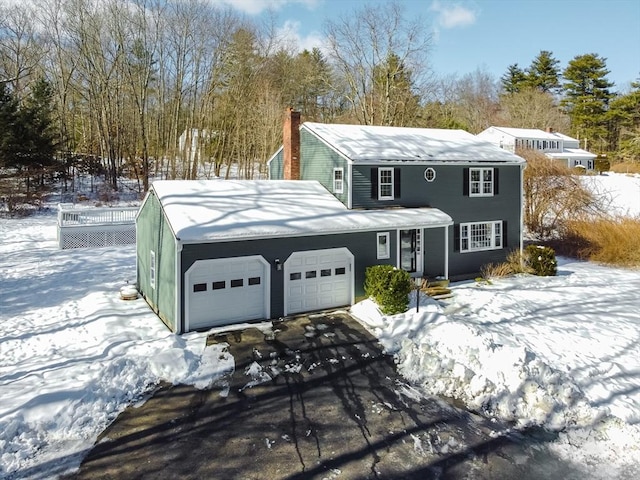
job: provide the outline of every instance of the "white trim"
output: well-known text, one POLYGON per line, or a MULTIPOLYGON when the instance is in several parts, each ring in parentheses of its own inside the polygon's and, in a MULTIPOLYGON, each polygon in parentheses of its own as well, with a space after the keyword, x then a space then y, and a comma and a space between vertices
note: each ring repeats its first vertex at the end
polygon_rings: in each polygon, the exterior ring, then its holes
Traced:
POLYGON ((444 275, 445 279, 449 279, 449 249, 448 244, 449 232, 449 228, 445 226, 444 231, 444 275))
POLYGON ((503 220, 495 220, 493 221, 468 222, 459 224, 460 232, 460 241, 459 248, 461 253, 468 253, 491 250, 498 250, 504 248, 504 241, 503 220), (490 229, 491 231, 490 246, 487 246, 472 248, 471 241, 471 235, 470 230, 473 225, 491 225, 490 229), (467 248, 463 248, 463 240, 467 239, 467 248), (496 236, 496 227, 499 226, 500 234, 496 236), (467 232, 463 237, 463 228, 466 228, 467 232), (495 241, 499 238, 499 242, 495 241))
MULTIPOLYGON (((378 200, 393 200, 395 195, 394 188, 395 179, 394 176, 394 167, 380 167, 377 172, 378 176, 377 183, 378 181, 378 200), (383 172, 390 173, 391 182, 390 183, 391 191, 391 195, 382 195, 382 176, 383 172)), ((389 185, 388 183, 384 183, 385 186, 389 185)))
POLYGON ((390 232, 382 232, 376 234, 376 249, 377 259, 390 259, 390 232), (380 245, 381 245, 380 241, 381 237, 386 239, 385 243, 386 247, 386 253, 381 254, 380 249, 380 245))
POLYGON ((415 230, 417 233, 415 258, 416 264, 416 270, 410 273, 412 277, 422 276, 424 272, 424 233, 422 228, 401 228, 397 230, 397 256, 396 267, 401 269, 401 252, 402 248, 401 241, 401 231, 405 230, 408 231, 415 230))
POLYGON ((352 209, 352 176, 353 176, 352 169, 353 168, 351 163, 347 163, 347 175, 348 179, 347 188, 347 207, 348 209, 352 209))
POLYGON ((345 182, 344 173, 344 168, 340 167, 334 167, 333 170, 333 193, 340 194, 344 194, 344 180, 345 182), (340 172, 340 180, 336 179, 336 173, 340 172))
POLYGON ((436 172, 434 168, 432 167, 427 167, 424 172, 424 174, 423 174, 426 181, 430 183, 434 181, 436 178, 436 172), (429 180, 428 175, 428 174, 432 174, 432 176, 429 180))
POLYGON ((491 167, 487 168, 481 167, 470 167, 469 170, 469 197, 489 197, 494 196, 495 188, 495 169, 491 167), (491 178, 490 182, 491 188, 491 192, 487 194, 484 190, 485 183, 490 183, 485 180, 485 175, 486 171, 491 173, 491 178), (480 171, 480 178, 477 182, 472 180, 472 175, 474 171, 480 171), (473 183, 477 183, 479 188, 479 192, 474 194, 472 187, 473 183))
MULTIPOLYGON (((175 283, 176 287, 174 293, 175 297, 174 301, 175 307, 175 315, 174 319, 175 325, 175 333, 181 334, 182 332, 183 321, 180 308, 182 304, 182 292, 184 291, 182 282, 183 278, 181 271, 181 257, 183 246, 181 242, 174 236, 176 246, 175 250, 176 254, 175 263, 175 283)), ((186 309, 185 311, 185 318, 186 316, 186 309)))

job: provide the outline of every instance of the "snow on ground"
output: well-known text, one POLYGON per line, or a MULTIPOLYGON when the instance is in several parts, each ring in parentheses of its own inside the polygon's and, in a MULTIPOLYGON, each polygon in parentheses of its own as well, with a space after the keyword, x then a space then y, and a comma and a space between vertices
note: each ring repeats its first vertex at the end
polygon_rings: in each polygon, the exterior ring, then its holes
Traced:
POLYGON ((218 347, 205 347, 206 334, 196 333, 180 336, 172 334, 149 309, 144 300, 124 301, 119 298, 119 288, 135 282, 135 246, 95 249, 58 250, 56 240, 56 216, 52 213, 22 220, 0 220, 0 427, 0 478, 49 478, 77 468, 85 452, 91 448, 99 433, 127 406, 144 398, 161 380, 173 383, 191 383, 203 389, 233 367, 233 359, 218 347))
MULTIPOLYGON (((465 283, 454 286, 455 297, 444 305, 422 297, 419 313, 413 309, 402 315, 384 318, 369 300, 354 306, 352 311, 380 338, 388 352, 395 354, 403 374, 422 388, 423 392, 457 398, 473 409, 513 423, 518 427, 537 424, 561 432, 552 447, 559 455, 583 464, 588 478, 640 478, 640 272, 607 268, 587 263, 563 261, 556 278, 517 277, 486 284, 465 283)), ((123 409, 144 399, 159 382, 187 383, 203 389, 223 379, 235 364, 223 346, 205 346, 207 333, 172 335, 141 299, 126 301, 119 298, 120 287, 135 283, 135 246, 60 251, 57 247, 55 211, 25 219, 0 219, 0 478, 51 478, 75 470, 100 433, 123 409)), ((640 215, 640 194, 634 194, 640 178, 613 174, 595 177, 611 190, 625 193, 609 197, 617 210, 630 215, 640 215)), ((269 322, 260 326, 268 331, 269 322)))
POLYGON ((627 216, 640 218, 640 175, 636 174, 625 174, 608 172, 601 175, 589 176, 580 176, 585 185, 601 199, 603 204, 612 215, 617 216, 627 216))

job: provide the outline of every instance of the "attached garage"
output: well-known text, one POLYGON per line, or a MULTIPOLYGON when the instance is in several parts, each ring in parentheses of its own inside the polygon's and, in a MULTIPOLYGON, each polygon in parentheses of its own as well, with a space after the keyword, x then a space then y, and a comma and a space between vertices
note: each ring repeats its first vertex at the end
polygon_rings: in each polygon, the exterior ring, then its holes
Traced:
POLYGON ((285 315, 349 305, 353 303, 354 292, 353 269, 354 255, 346 248, 337 248, 335 249, 328 249, 294 252, 287 260, 284 267, 285 295, 285 315))
POLYGON ((200 260, 194 263, 185 273, 186 292, 185 313, 185 326, 187 330, 202 329, 242 321, 265 319, 270 317, 269 298, 270 272, 269 263, 260 255, 246 257, 200 260))
MULTIPOLYGON (((210 181, 158 181, 153 183, 136 218, 137 240, 137 287, 150 306, 172 331, 179 333, 250 321, 266 320, 306 312, 351 305, 358 296, 363 295, 364 272, 368 266, 380 263, 397 264, 399 230, 412 228, 441 230, 445 246, 451 220, 449 216, 434 208, 363 210, 349 210, 319 183, 314 181, 257 181, 214 180, 210 181), (380 238, 388 239, 384 251, 381 255, 380 238)), ((442 268, 437 274, 447 274, 447 258, 444 247, 438 256, 442 268)))

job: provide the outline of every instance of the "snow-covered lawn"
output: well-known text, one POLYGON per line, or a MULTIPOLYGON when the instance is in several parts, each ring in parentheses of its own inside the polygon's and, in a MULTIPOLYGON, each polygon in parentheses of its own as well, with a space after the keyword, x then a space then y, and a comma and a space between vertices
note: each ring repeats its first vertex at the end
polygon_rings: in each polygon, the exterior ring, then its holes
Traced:
MULTIPOLYGON (((640 272, 564 260, 556 278, 517 277, 480 285, 473 282, 454 285, 455 297, 443 304, 423 298, 419 314, 413 309, 400 316, 382 317, 368 300, 354 307, 353 312, 377 334, 389 352, 395 354, 402 373, 422 387, 425 394, 453 396, 489 416, 513 421, 515 426, 541 425, 561 432, 551 447, 559 454, 582 465, 588 478, 640 478, 640 272)), ((50 478, 75 469, 100 432, 127 406, 143 399, 159 382, 188 383, 203 389, 233 367, 233 359, 218 347, 205 347, 206 332, 178 336, 169 332, 142 299, 127 301, 119 299, 119 288, 135 282, 135 250, 134 246, 59 251, 56 244, 55 213, 19 220, 0 219, 0 478, 50 478)), ((632 187, 620 205, 634 205, 638 199, 632 187)))

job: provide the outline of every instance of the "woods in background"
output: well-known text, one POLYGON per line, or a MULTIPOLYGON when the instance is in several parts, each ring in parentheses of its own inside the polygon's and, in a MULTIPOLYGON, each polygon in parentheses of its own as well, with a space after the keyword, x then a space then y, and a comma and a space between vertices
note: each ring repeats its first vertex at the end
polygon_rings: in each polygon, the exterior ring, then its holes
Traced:
POLYGON ((244 179, 265 173, 264 165, 281 143, 282 112, 287 105, 300 110, 305 121, 443 128, 460 128, 477 133, 492 125, 543 129, 550 126, 580 139, 583 147, 615 159, 640 161, 640 82, 632 84, 630 91, 616 92, 607 77, 606 60, 594 53, 577 55, 563 70, 550 51, 542 51, 524 70, 514 63, 499 81, 480 69, 460 77, 441 78, 430 67, 431 36, 423 20, 406 18, 401 3, 361 6, 348 17, 325 23, 327 47, 303 51, 279 37, 274 24, 257 25, 231 9, 215 6, 205 0, 39 0, 18 4, 0 0, 0 193, 17 192, 28 197, 56 182, 73 191, 76 172, 103 175, 112 189, 117 190, 121 176, 137 179, 139 192, 147 191, 150 178, 188 179, 228 175, 232 163, 244 179))

